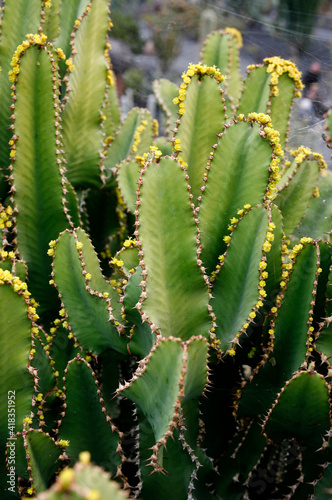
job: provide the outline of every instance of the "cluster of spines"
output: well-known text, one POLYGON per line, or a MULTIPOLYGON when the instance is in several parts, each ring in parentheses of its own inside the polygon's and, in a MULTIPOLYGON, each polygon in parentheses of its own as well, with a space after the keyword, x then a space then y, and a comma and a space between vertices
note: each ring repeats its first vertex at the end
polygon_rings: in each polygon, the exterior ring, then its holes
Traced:
POLYGON ((179 426, 180 430, 179 435, 179 440, 181 443, 182 447, 188 454, 191 460, 194 465, 194 468, 190 476, 190 480, 188 486, 188 493, 187 500, 194 500, 192 493, 195 488, 194 481, 197 480, 197 473, 199 469, 202 465, 199 460, 191 446, 188 444, 185 438, 185 433, 186 427, 185 422, 185 418, 182 407, 180 407, 180 411, 179 426))

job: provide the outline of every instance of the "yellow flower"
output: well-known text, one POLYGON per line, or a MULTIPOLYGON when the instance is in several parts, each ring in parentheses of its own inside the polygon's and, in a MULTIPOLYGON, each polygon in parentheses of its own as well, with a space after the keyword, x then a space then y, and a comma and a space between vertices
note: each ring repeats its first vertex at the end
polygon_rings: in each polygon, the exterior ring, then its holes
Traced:
POLYGON ((269 252, 271 249, 271 243, 269 241, 265 241, 263 245, 263 249, 265 252, 269 252))
MULTIPOLYGON (((59 445, 62 447, 68 447, 70 443, 70 441, 69 440, 65 440, 61 439, 59 442, 59 445)), ((64 470, 63 472, 65 472, 64 470)))

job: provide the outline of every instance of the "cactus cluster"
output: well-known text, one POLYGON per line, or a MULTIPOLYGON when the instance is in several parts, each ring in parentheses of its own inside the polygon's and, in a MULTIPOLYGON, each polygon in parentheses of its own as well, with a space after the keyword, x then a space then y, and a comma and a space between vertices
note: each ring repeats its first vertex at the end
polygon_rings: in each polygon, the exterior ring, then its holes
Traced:
POLYGON ((331 326, 332 321, 331 220, 331 176, 322 156, 301 145, 295 152, 287 149, 288 127, 293 100, 301 95, 301 75, 292 63, 275 56, 249 68, 244 79, 239 70, 240 33, 231 28, 212 33, 205 42, 199 64, 190 64, 178 86, 164 79, 154 82, 156 97, 165 114, 166 135, 159 138, 157 124, 146 109, 133 108, 121 122, 107 38, 111 25, 109 0, 6 0, 1 18, 0 73, 1 168, 0 229, 2 237, 0 256, 0 345, 5 357, 1 365, 1 498, 78 499, 101 500, 105 498, 184 499, 328 498, 327 490, 331 483, 331 326))

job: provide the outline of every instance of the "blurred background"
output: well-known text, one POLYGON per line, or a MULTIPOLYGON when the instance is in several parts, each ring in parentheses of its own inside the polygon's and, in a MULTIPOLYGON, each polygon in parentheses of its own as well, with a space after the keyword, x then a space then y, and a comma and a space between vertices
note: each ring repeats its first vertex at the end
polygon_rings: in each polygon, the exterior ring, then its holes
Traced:
POLYGON ((152 84, 155 79, 166 77, 179 84, 182 72, 186 70, 189 63, 199 62, 203 41, 211 31, 229 26, 241 31, 243 38, 240 67, 244 78, 248 64, 261 63, 265 57, 277 56, 294 61, 302 73, 302 79, 306 85, 303 97, 295 102, 289 139, 292 148, 303 144, 323 154, 332 169, 331 154, 321 136, 324 130, 324 117, 328 109, 332 107, 332 0, 115 0, 111 1, 111 16, 114 26, 111 32, 111 60, 117 77, 118 93, 124 115, 134 105, 148 107, 154 117, 162 120, 153 93, 152 84))

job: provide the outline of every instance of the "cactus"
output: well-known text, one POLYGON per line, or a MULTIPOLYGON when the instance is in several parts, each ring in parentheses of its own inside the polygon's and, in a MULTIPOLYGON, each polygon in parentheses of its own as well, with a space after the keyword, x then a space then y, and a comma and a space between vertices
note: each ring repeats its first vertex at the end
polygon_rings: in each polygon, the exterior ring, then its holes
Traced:
POLYGON ((324 498, 331 473, 330 416, 331 358, 331 177, 321 156, 302 146, 291 152, 287 150, 288 123, 293 101, 301 90, 300 74, 292 63, 273 57, 250 69, 243 80, 239 70, 240 35, 234 28, 212 33, 205 42, 201 62, 189 66, 179 87, 164 79, 153 85, 166 118, 166 137, 158 137, 156 123, 146 109, 133 108, 121 123, 106 33, 111 28, 108 0, 93 0, 81 2, 36 1, 23 22, 14 9, 27 12, 27 1, 6 0, 2 15, 1 64, 1 123, 3 130, 0 224, 2 243, 0 254, 1 345, 6 357, 0 372, 5 390, 1 398, 1 498, 77 499, 136 498, 229 498, 324 498))

